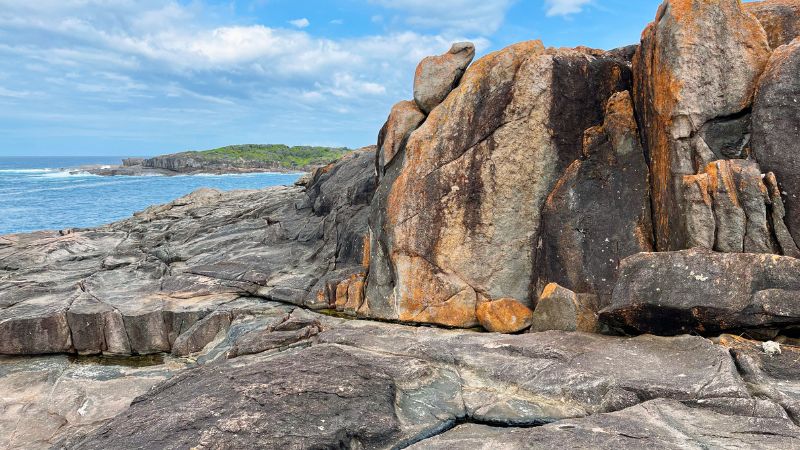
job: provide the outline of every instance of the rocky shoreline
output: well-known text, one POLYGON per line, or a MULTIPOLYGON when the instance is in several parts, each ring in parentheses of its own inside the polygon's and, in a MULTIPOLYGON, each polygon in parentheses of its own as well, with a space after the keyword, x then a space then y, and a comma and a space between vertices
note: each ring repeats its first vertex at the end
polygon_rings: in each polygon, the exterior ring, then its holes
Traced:
POLYGON ((379 134, 378 143, 318 169, 294 186, 226 193, 205 189, 101 228, 0 236, 0 399, 0 448, 488 448, 800 448, 800 201, 797 196, 800 153, 795 151, 800 123, 800 3, 790 0, 757 2, 666 0, 636 46, 611 51, 545 48, 539 40, 516 44, 476 60, 472 44, 456 43, 448 53, 424 59, 417 70, 412 100, 397 103, 379 134))
POLYGON ((170 176, 208 174, 216 175, 262 173, 281 173, 285 174, 308 173, 319 167, 318 165, 303 166, 298 168, 288 168, 272 165, 261 167, 256 166, 246 167, 198 162, 193 161, 191 165, 187 164, 181 164, 179 160, 173 160, 168 156, 149 159, 139 158, 128 158, 123 160, 123 164, 119 165, 87 166, 78 168, 75 172, 84 172, 100 176, 170 176))

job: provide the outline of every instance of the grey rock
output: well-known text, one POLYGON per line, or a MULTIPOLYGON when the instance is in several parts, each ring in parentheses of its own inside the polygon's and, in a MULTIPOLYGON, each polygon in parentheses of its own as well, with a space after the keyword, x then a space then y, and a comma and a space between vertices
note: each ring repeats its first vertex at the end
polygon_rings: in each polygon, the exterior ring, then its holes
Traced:
POLYGON ((744 5, 748 11, 755 15, 765 30, 772 48, 776 49, 781 46, 788 44, 798 36, 800 36, 800 4, 795 0, 767 0, 744 3, 744 5))
POLYGON ((800 241, 800 154, 797 149, 797 143, 800 136, 800 107, 795 101, 800 94, 800 80, 797 76, 800 71, 800 40, 795 40, 791 44, 778 48, 772 55, 763 75, 760 80, 753 107, 753 119, 752 146, 753 154, 763 170, 774 173, 784 196, 784 200, 787 226, 795 242, 800 241))
POLYGON ((800 290, 800 259, 763 254, 748 254, 716 253, 699 249, 678 252, 644 253, 632 256, 623 261, 611 304, 600 312, 601 321, 629 332, 671 335, 692 332, 709 335, 728 330, 782 329, 800 325, 800 303, 795 301, 800 290))
POLYGON ((414 82, 414 99, 420 110, 427 115, 446 98, 449 93, 456 87, 475 55, 474 44, 467 42, 454 43, 450 50, 443 55, 427 57, 420 62, 416 70, 414 82))
POLYGON ((571 331, 578 331, 590 333, 595 333, 600 331, 597 314, 600 309, 600 300, 595 294, 577 294, 552 282, 545 287, 534 311, 532 324, 530 332, 539 332, 552 330, 571 331))
POLYGON ((501 428, 475 424, 465 424, 408 448, 417 450, 474 449, 502 449, 506 450, 552 448, 569 449, 695 449, 720 448, 775 448, 800 449, 800 429, 784 415, 770 407, 768 402, 748 399, 735 409, 727 408, 722 412, 699 405, 689 406, 680 402, 667 400, 654 400, 617 412, 573 420, 566 420, 536 428, 501 428))
POLYGON ((652 251, 654 247, 650 203, 648 172, 629 93, 625 91, 613 95, 606 104, 604 125, 587 130, 584 135, 584 156, 570 165, 547 198, 542 215, 541 251, 537 263, 541 269, 540 286, 552 281, 579 293, 591 293, 610 298, 615 282, 619 262, 626 257, 641 252, 652 251))

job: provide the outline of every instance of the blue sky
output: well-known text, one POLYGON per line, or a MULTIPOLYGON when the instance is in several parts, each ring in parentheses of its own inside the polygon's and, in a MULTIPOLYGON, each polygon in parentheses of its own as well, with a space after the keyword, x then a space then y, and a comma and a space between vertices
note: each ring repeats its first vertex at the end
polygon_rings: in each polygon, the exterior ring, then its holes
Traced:
POLYGON ((453 41, 470 40, 476 43, 479 55, 528 39, 542 39, 546 45, 555 47, 583 45, 607 49, 638 42, 642 28, 653 19, 660 0, 248 0, 235 1, 101 0, 0 0, 0 155, 147 155, 241 143, 286 143, 358 147, 373 143, 390 107, 398 101, 411 98, 413 71, 421 57, 446 51, 453 41))

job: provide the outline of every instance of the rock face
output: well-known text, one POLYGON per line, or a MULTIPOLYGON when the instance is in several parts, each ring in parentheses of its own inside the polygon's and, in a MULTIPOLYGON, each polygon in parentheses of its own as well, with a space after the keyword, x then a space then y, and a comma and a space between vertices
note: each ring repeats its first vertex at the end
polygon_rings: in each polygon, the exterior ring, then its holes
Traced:
POLYGON ((797 76, 800 71, 800 41, 794 41, 789 45, 779 48, 773 53, 765 72, 760 81, 753 109, 753 154, 764 170, 774 172, 785 200, 786 222, 795 242, 800 241, 800 153, 797 149, 797 143, 800 136, 800 107, 795 101, 800 93, 800 83, 797 76))
POLYGON ((373 147, 316 172, 308 187, 283 187, 262 191, 243 191, 224 194, 213 190, 201 190, 166 205, 151 207, 128 220, 95 230, 6 236, 0 251, 2 274, 0 278, 0 354, 82 353, 141 354, 169 352, 177 340, 206 336, 188 347, 203 347, 237 310, 251 308, 252 296, 316 308, 336 308, 336 285, 365 269, 368 206, 375 187, 373 147))
POLYGON ((800 35, 800 1, 796 0, 768 0, 763 1, 744 3, 746 10, 755 15, 765 30, 767 34, 771 47, 775 49, 790 42, 800 35))
POLYGON ((770 53, 766 34, 754 16, 744 11, 739 0, 724 0, 713 2, 698 2, 691 0, 666 0, 659 9, 655 21, 644 31, 641 44, 633 61, 635 103, 649 156, 656 246, 659 251, 686 249, 689 245, 686 218, 682 211, 683 177, 696 174, 707 162, 708 155, 713 155, 713 159, 728 159, 737 155, 747 137, 747 117, 756 87, 756 83, 765 66, 770 53), (696 165, 697 160, 703 160, 701 167, 696 165), (721 134, 725 139, 714 139, 721 134))
POLYGON ((653 250, 648 171, 641 145, 629 92, 616 93, 606 105, 604 125, 588 129, 584 136, 584 157, 571 164, 549 195, 542 214, 542 251, 539 264, 543 273, 540 282, 555 282, 577 292, 588 292, 610 297, 616 280, 616 273, 620 261, 630 255, 653 250))
POLYGON ((389 319, 464 327, 477 326, 476 307, 486 301, 509 298, 531 307, 536 298, 536 245, 540 232, 541 207, 563 170, 579 157, 584 129, 602 123, 604 106, 612 93, 629 88, 630 75, 627 62, 611 54, 587 49, 546 51, 538 41, 518 44, 480 59, 467 70, 459 86, 428 117, 424 124, 411 135, 405 149, 405 164, 386 173, 373 200, 370 226, 373 238, 370 271, 367 286, 367 298, 371 314, 389 319), (571 92, 570 96, 556 95, 560 92, 571 92))
POLYGON ((475 55, 475 49, 473 44, 468 42, 455 43, 448 52, 442 55, 428 57, 422 60, 417 68, 414 81, 414 99, 420 110, 427 115, 446 98, 449 93, 457 86, 466 69, 472 61, 475 55))
POLYGON ((777 334, 778 330, 797 324, 800 316, 800 259, 770 255, 717 253, 696 249, 686 251, 643 254, 635 255, 624 260, 621 267, 619 281, 614 291, 612 304, 599 313, 601 320, 631 332, 670 335, 693 332, 709 335, 727 330, 749 330, 777 334))

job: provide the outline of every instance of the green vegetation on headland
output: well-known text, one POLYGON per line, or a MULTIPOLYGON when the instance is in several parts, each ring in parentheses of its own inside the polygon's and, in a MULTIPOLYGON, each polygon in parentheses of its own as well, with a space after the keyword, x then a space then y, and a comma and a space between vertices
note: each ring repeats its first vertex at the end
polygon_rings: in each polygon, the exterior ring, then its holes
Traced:
POLYGON ((287 169, 301 169, 311 166, 327 164, 340 158, 351 150, 347 148, 336 148, 316 146, 297 146, 291 147, 280 144, 246 144, 244 145, 233 145, 210 150, 185 152, 179 155, 196 157, 209 162, 219 163, 254 162, 287 169))
POLYGON ((324 166, 341 158, 354 150, 342 147, 300 146, 291 147, 279 144, 247 144, 229 146, 203 151, 190 151, 147 158, 125 158, 121 166, 86 169, 91 173, 107 176, 126 175, 130 176, 152 174, 170 175, 200 173, 215 173, 219 174, 263 172, 273 171, 278 172, 308 172, 320 166, 324 166))

